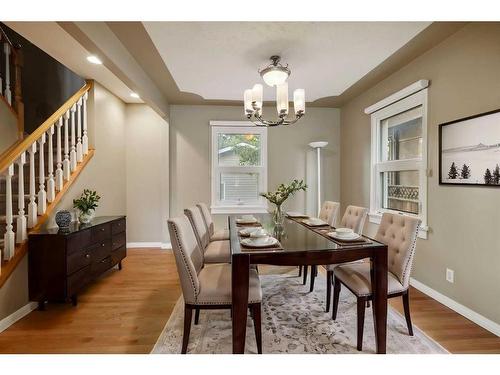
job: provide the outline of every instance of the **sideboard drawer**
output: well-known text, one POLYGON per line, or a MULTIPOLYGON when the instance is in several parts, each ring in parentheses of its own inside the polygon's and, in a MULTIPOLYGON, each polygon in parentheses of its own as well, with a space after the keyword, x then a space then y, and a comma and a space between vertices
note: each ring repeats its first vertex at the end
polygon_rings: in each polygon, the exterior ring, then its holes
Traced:
POLYGON ((95 244, 111 237, 111 225, 110 223, 106 223, 95 227, 91 229, 91 236, 92 244, 95 244))
POLYGON ((108 239, 101 241, 90 248, 89 250, 91 254, 92 262, 96 262, 101 261, 101 260, 109 255, 111 251, 111 239, 108 239))
POLYGON ((120 232, 122 233, 115 234, 113 235, 112 240, 112 251, 113 251, 123 246, 125 246, 126 242, 126 233, 124 232, 120 232))
POLYGON ((113 235, 119 233, 124 232, 126 228, 126 221, 125 219, 121 219, 112 223, 112 233, 113 235))
POLYGON ((84 248, 89 246, 91 243, 91 231, 87 229, 67 237, 67 253, 70 254, 75 251, 79 251, 84 248))
POLYGON ((100 275, 112 267, 111 261, 111 257, 109 256, 97 262, 93 262, 91 265, 91 272, 94 277, 96 277, 100 275))
POLYGON ((112 265, 116 265, 118 263, 123 259, 126 257, 126 247, 124 246, 116 250, 112 251, 111 255, 112 265))
POLYGON ((89 265, 91 262, 91 255, 89 249, 83 249, 85 250, 75 251, 69 254, 67 258, 67 274, 70 275, 75 272, 84 267, 89 265))
POLYGON ((82 288, 86 286, 90 279, 90 265, 81 269, 72 275, 68 276, 67 281, 67 287, 68 291, 67 292, 68 296, 74 295, 79 292, 82 288))

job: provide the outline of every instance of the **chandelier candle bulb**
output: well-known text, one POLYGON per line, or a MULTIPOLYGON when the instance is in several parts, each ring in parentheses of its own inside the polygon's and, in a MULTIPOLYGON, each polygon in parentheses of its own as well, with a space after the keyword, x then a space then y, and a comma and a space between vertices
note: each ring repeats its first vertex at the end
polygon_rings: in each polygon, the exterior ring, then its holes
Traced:
POLYGON ((282 84, 277 86, 277 107, 278 115, 281 116, 286 116, 288 113, 288 83, 286 82, 282 84))
POLYGON ((305 113, 305 93, 304 89, 296 89, 294 92, 294 109, 296 114, 303 113, 301 114, 305 113))
POLYGON ((254 110, 253 111, 252 104, 252 89, 248 89, 244 91, 244 103, 245 115, 252 114, 254 110))
POLYGON ((262 109, 263 93, 263 86, 260 84, 256 84, 253 86, 252 93, 252 102, 254 102, 257 109, 258 110, 262 109))

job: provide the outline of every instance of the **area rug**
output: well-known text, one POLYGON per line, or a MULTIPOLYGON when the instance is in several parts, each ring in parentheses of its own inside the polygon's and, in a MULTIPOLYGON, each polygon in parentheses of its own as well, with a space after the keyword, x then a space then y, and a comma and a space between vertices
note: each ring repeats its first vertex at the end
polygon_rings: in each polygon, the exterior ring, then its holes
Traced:
MULTIPOLYGON (((325 277, 320 273, 317 278, 314 292, 309 293, 309 285, 302 285, 301 278, 297 277, 297 268, 287 273, 278 275, 260 275, 263 292, 262 316, 263 354, 290 353, 294 354, 305 353, 342 354, 375 353, 373 320, 371 307, 367 309, 365 316, 363 351, 359 352, 356 348, 356 299, 346 288, 342 288, 336 321, 331 320, 331 313, 325 313, 326 284, 325 277)), ((188 352, 200 354, 231 353, 232 349, 231 334, 231 319, 229 310, 201 310, 199 324, 192 324, 188 352)), ((428 354, 434 353, 441 354, 448 353, 445 349, 414 326, 414 337, 409 336, 404 318, 399 313, 389 306, 388 311, 387 344, 387 353, 428 354)), ((180 354, 183 328, 183 302, 182 297, 177 303, 165 327, 151 353, 156 354, 180 354)), ((252 319, 248 317, 245 353, 257 353, 252 319)))

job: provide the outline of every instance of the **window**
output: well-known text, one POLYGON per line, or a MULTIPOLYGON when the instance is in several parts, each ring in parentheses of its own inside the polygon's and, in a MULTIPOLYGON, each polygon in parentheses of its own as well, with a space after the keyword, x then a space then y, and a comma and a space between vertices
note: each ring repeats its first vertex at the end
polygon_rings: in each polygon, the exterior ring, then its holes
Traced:
POLYGON ((229 122, 211 121, 212 144, 211 153, 212 165, 211 176, 212 186, 212 213, 267 212, 265 199, 258 194, 267 190, 267 128, 257 127, 249 122, 229 122))
POLYGON ((427 204, 426 200, 427 186, 427 91, 428 81, 419 81, 384 100, 366 109, 365 112, 371 114, 371 146, 372 150, 371 165, 371 178, 370 221, 379 224, 383 212, 393 212, 407 215, 418 216, 422 221, 421 229, 419 234, 420 238, 426 238, 427 228, 427 204))

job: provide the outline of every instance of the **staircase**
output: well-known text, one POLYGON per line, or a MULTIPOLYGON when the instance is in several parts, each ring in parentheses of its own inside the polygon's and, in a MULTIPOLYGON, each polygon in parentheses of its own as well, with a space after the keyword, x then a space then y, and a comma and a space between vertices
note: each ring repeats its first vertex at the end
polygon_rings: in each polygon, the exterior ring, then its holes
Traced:
MULTIPOLYGON (((31 135, 22 135, 20 140, 0 156, 0 288, 26 253, 28 232, 35 231, 45 222, 64 194, 93 155, 94 151, 89 149, 87 119, 87 105, 88 93, 92 86, 90 81, 76 93, 39 127, 31 135)), ((5 88, 6 79, 4 74, 1 79, 0 90, 1 105, 10 105, 5 88)), ((15 107, 17 114, 22 117, 19 111, 20 98, 15 107)))

